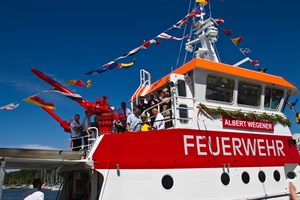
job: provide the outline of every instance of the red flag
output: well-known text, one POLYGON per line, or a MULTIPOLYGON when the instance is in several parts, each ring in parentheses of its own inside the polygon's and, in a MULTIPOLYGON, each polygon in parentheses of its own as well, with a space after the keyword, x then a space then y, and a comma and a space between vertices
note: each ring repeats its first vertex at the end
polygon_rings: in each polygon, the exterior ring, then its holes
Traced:
POLYGON ((259 66, 259 61, 257 60, 251 60, 252 65, 257 66, 259 66))
POLYGON ((233 32, 230 30, 221 30, 227 35, 231 35, 233 32))
POLYGON ((219 19, 215 19, 215 22, 219 25, 222 23, 224 23, 224 19, 222 18, 217 18, 219 19))

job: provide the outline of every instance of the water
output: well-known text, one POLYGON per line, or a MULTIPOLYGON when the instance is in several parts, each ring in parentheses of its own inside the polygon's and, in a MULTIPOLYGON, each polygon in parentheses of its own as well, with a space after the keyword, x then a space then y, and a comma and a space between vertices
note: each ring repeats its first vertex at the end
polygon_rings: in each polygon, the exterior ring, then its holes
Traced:
MULTIPOLYGON (((24 192, 28 190, 28 189, 23 188, 21 189, 3 189, 2 192, 2 196, 1 200, 17 200, 21 199, 21 196, 24 192)), ((43 191, 45 195, 45 200, 56 200, 56 199, 58 193, 58 191, 41 190, 43 191)))

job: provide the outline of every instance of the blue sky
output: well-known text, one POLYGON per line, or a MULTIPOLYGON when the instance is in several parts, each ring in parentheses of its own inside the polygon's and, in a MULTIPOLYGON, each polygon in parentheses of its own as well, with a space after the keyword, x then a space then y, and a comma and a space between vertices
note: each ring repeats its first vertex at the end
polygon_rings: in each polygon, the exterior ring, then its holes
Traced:
MULTIPOLYGON (((35 0, 20 1, 12 0, 8 1, 2 0, 0 4, 0 106, 15 102, 22 103, 17 109, 10 111, 0 111, 0 147, 48 147, 60 149, 68 148, 68 143, 69 134, 64 132, 57 122, 53 119, 39 107, 25 102, 21 102, 22 99, 49 88, 49 86, 29 71, 33 67, 47 74, 60 83, 71 79, 92 80, 93 84, 92 88, 68 87, 88 100, 93 101, 104 94, 108 96, 110 104, 118 108, 121 101, 127 101, 139 84, 139 70, 143 68, 151 72, 154 81, 170 72, 171 68, 175 68, 180 45, 179 41, 163 40, 159 46, 152 45, 146 50, 142 50, 134 56, 137 60, 135 66, 129 69, 117 69, 95 76, 83 76, 84 73, 94 69, 114 59, 140 45, 143 40, 149 40, 170 27, 187 14, 190 0, 162 0, 142 1, 134 0, 128 1, 64 0, 41 1, 35 0)), ((300 29, 298 25, 300 2, 295 0, 286 2, 275 0, 247 1, 232 0, 211 0, 213 18, 225 18, 225 23, 220 27, 234 31, 232 37, 242 36, 244 41, 238 46, 251 48, 252 52, 249 56, 253 59, 258 59, 262 67, 268 68, 268 73, 283 76, 298 88, 300 84, 299 77, 300 38, 300 29)), ((72 119, 75 113, 79 113, 83 117, 85 112, 78 104, 59 94, 45 94, 41 96, 44 100, 53 102, 56 106, 55 112, 61 117, 66 120, 72 119)), ((233 64, 243 57, 227 37, 220 33, 220 41, 217 45, 223 63, 233 64)), ((291 119, 293 124, 291 129, 293 133, 300 132, 300 125, 296 125, 294 114, 287 108, 285 112, 291 119)), ((168 33, 179 37, 182 36, 182 31, 175 30, 168 33)), ((133 61, 131 57, 121 60, 125 63, 133 61)), ((246 63, 245 68, 254 69, 252 65, 246 63)), ((295 108, 300 110, 300 104, 295 108)))

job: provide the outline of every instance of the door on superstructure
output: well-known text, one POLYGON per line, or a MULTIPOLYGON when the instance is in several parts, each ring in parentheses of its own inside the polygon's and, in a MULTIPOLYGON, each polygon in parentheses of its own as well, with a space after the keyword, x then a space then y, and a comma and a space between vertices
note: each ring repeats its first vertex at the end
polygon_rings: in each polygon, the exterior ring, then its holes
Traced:
POLYGON ((170 90, 172 99, 173 115, 173 124, 175 128, 187 128, 192 126, 193 122, 194 103, 195 101, 193 97, 193 82, 191 78, 180 74, 171 74, 170 77, 170 90))

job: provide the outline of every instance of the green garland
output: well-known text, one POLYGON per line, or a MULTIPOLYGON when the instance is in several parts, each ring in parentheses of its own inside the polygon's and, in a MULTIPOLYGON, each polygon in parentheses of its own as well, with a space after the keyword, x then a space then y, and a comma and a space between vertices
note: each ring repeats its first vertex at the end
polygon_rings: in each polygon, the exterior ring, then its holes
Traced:
POLYGON ((211 109, 200 103, 200 108, 206 112, 207 113, 212 115, 216 115, 219 114, 227 118, 239 118, 245 120, 249 119, 252 120, 263 121, 267 121, 275 123, 277 123, 277 122, 283 125, 291 126, 291 123, 289 119, 285 117, 283 117, 277 114, 275 115, 270 115, 264 112, 265 113, 260 114, 256 114, 252 112, 247 113, 243 112, 240 111, 242 110, 232 111, 227 111, 219 107, 215 109, 211 109))

